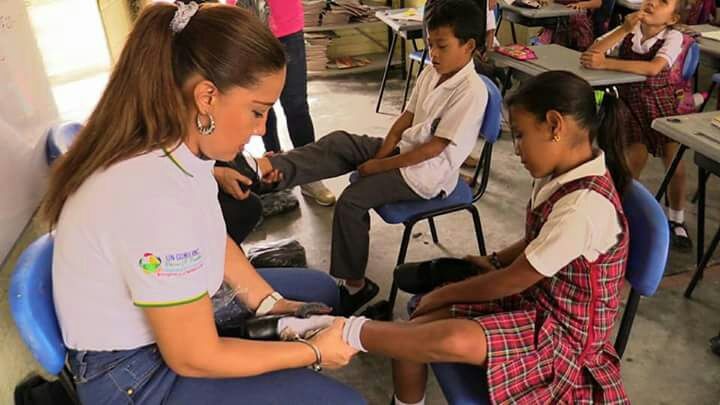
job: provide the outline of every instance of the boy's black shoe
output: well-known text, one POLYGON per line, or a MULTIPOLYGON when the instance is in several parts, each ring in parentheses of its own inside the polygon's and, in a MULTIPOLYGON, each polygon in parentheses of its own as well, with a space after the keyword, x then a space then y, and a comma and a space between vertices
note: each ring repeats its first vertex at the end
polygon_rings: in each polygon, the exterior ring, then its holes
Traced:
POLYGON ((353 315, 356 311, 369 302, 378 294, 379 290, 378 285, 368 278, 365 278, 365 285, 361 290, 354 294, 350 294, 346 287, 343 285, 339 285, 340 299, 340 309, 339 311, 342 316, 348 316, 353 315))
POLYGON ((688 237, 689 233, 684 223, 680 223, 672 221, 668 221, 670 229, 670 235, 671 247, 679 251, 684 252, 689 252, 692 248, 693 245, 691 239, 688 237))

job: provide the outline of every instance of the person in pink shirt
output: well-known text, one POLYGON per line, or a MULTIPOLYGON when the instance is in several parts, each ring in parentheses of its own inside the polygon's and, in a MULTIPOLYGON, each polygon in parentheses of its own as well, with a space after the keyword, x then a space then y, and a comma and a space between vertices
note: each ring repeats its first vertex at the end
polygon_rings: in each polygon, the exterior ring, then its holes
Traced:
MULTIPOLYGON (((300 147, 315 141, 314 128, 307 101, 307 68, 304 35, 304 13, 301 0, 265 0, 265 5, 256 0, 231 0, 226 2, 244 7, 257 8, 268 6, 267 23, 272 32, 280 41, 284 45, 288 58, 286 81, 280 99, 285 115, 288 131, 294 147, 300 147)), ((336 199, 334 195, 322 182, 318 181, 301 186, 302 193, 324 206, 330 206, 334 204, 336 199)), ((277 130, 277 117, 272 109, 268 116, 265 135, 262 140, 268 152, 280 152, 280 145, 277 130)), ((266 10, 253 10, 264 18, 266 10)))

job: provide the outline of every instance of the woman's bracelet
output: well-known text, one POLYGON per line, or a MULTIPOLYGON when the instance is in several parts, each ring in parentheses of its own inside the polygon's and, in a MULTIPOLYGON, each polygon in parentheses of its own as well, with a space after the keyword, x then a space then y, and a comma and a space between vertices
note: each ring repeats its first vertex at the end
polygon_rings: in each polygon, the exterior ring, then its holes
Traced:
POLYGON ((299 337, 294 341, 300 342, 305 344, 311 348, 315 354, 316 358, 315 362, 311 365, 312 369, 317 372, 322 370, 321 362, 322 364, 322 356, 320 351, 314 344, 307 340, 299 337))

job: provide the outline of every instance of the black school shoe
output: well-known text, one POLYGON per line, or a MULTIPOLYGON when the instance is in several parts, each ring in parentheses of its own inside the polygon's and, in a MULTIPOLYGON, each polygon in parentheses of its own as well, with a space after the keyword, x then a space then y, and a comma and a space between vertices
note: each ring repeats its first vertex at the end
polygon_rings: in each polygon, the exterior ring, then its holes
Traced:
POLYGON ((425 294, 441 286, 449 283, 461 281, 473 276, 479 274, 480 270, 470 262, 465 260, 454 258, 440 258, 432 260, 416 263, 407 263, 397 266, 394 272, 394 279, 399 289, 410 294, 425 294))
POLYGON ((364 305, 371 301, 379 292, 379 286, 368 278, 365 278, 365 285, 361 290, 354 294, 350 294, 346 287, 343 285, 339 285, 340 299, 340 307, 338 312, 343 316, 351 316, 364 305))
POLYGON ((689 233, 684 223, 680 223, 672 221, 668 221, 670 230, 670 235, 671 247, 681 252, 687 252, 691 251, 693 245, 691 240, 689 237, 689 233))

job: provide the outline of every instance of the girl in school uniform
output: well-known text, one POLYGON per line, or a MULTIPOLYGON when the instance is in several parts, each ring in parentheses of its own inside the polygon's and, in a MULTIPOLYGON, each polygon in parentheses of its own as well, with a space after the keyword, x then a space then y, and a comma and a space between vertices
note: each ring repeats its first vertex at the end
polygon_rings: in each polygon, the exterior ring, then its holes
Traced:
MULTIPOLYGON (((630 110, 628 130, 628 157, 630 170, 635 178, 639 177, 648 159, 648 154, 662 158, 667 169, 680 145, 651 128, 651 124, 654 119, 678 114, 678 101, 676 95, 676 87, 672 84, 671 71, 683 49, 683 34, 672 27, 680 21, 680 13, 684 8, 685 0, 644 0, 641 11, 628 15, 623 25, 598 40, 581 58, 581 63, 585 68, 595 69, 614 70, 644 75, 648 78, 643 82, 622 86, 620 95, 630 110), (605 57, 609 53, 616 57, 612 58, 605 57)), ((669 185, 668 192, 668 216, 673 247, 683 250, 690 250, 692 246, 684 221, 686 187, 684 162, 681 162, 669 185)))
POLYGON ((571 8, 578 10, 578 14, 570 16, 568 25, 559 29, 547 27, 543 29, 538 38, 540 43, 545 44, 555 43, 580 51, 586 50, 593 42, 595 38, 592 19, 594 10, 602 8, 602 0, 589 0, 585 1, 565 0, 556 0, 559 4, 564 4, 571 8))
POLYGON ((605 93, 599 103, 587 82, 571 73, 555 71, 545 73, 529 80, 507 101, 516 151, 525 167, 535 180, 531 199, 528 205, 525 236, 505 249, 485 257, 471 257, 482 273, 436 289, 422 297, 409 323, 378 322, 358 317, 348 318, 342 335, 353 348, 393 358, 395 404, 423 404, 428 362, 459 362, 485 366, 491 403, 566 404, 590 402, 619 404, 629 402, 621 380, 618 356, 609 340, 619 307, 628 250, 628 229, 620 197, 631 178, 624 157, 621 114, 625 109, 616 97, 605 93))

